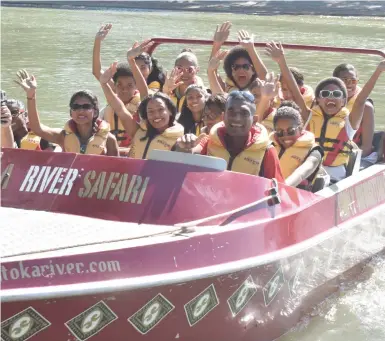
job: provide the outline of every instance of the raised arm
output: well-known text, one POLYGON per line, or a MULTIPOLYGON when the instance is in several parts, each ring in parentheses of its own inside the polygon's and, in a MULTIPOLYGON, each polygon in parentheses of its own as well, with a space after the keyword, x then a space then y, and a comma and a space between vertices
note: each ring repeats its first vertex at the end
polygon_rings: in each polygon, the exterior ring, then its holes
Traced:
POLYGON ((53 128, 43 125, 40 121, 39 115, 37 110, 36 97, 37 82, 35 77, 32 75, 30 76, 26 70, 21 70, 17 72, 17 77, 20 79, 14 81, 23 88, 26 93, 27 97, 27 108, 30 127, 35 134, 48 141, 63 146, 64 140, 64 136, 63 129, 53 128))
POLYGON ((283 77, 287 82, 289 88, 293 95, 294 99, 296 103, 300 108, 302 118, 304 122, 307 122, 310 112, 309 108, 306 105, 305 101, 291 72, 287 64, 285 57, 283 48, 281 43, 277 44, 275 42, 271 42, 266 45, 266 54, 271 57, 274 61, 278 63, 283 77))
POLYGON ((4 148, 14 148, 14 138, 11 126, 12 121, 12 117, 10 111, 6 105, 2 106, 1 107, 1 147, 4 148))
POLYGON ((257 106, 256 114, 259 123, 261 123, 265 114, 269 107, 272 100, 274 99, 278 92, 279 86, 279 75, 274 79, 274 72, 269 72, 271 73, 267 73, 265 82, 264 80, 256 79, 259 84, 261 91, 261 97, 259 102, 257 106))
POLYGON ((213 45, 209 60, 218 53, 224 43, 228 38, 230 33, 231 26, 232 26, 231 22, 227 21, 220 25, 222 26, 217 25, 216 30, 214 34, 213 41, 213 45))
POLYGON ((259 79, 264 80, 268 71, 262 60, 258 54, 257 51, 254 46, 254 35, 250 36, 248 32, 244 30, 242 30, 238 32, 238 38, 240 45, 246 49, 252 61, 255 70, 257 74, 259 79))
POLYGON ((180 71, 176 68, 174 68, 170 73, 168 72, 166 73, 166 77, 162 92, 170 96, 172 92, 179 86, 184 84, 184 82, 180 80, 182 76, 182 71, 180 71))
POLYGON ((139 126, 131 114, 127 109, 124 104, 116 94, 112 90, 109 84, 109 82, 113 76, 116 72, 117 66, 117 62, 115 62, 102 74, 99 80, 105 96, 107 101, 114 111, 118 116, 122 123, 128 135, 133 138, 139 126))
MULTIPOLYGON (((100 77, 103 72, 102 70, 101 59, 101 46, 102 42, 108 34, 112 28, 112 24, 105 24, 107 25, 102 25, 95 37, 94 45, 93 50, 92 71, 93 74, 98 81, 99 81, 100 77)), ((111 81, 110 85, 114 90, 114 85, 112 81, 111 81)))
POLYGON ((219 94, 224 93, 224 91, 219 81, 217 73, 221 60, 223 60, 227 54, 227 51, 223 51, 219 50, 210 60, 208 65, 208 69, 207 71, 210 88, 212 92, 212 94, 219 94))
POLYGON ((383 60, 378 66, 370 78, 364 86, 355 101, 351 112, 349 116, 350 123, 353 129, 358 129, 360 125, 364 111, 366 101, 381 74, 381 73, 385 71, 385 60, 383 60))
POLYGON ((149 90, 146 81, 143 76, 139 68, 136 63, 135 58, 142 53, 146 51, 146 49, 153 45, 154 41, 153 43, 151 40, 147 40, 139 44, 136 41, 133 45, 132 48, 128 49, 127 54, 127 59, 130 66, 131 67, 136 84, 137 88, 139 91, 142 99, 149 95, 149 90))

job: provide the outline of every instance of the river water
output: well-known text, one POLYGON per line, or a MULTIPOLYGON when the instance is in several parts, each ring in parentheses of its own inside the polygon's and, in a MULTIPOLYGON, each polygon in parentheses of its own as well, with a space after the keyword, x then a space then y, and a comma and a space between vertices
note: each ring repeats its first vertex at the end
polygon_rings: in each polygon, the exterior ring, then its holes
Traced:
MULTIPOLYGON (((113 23, 113 29, 103 44, 102 53, 103 67, 114 61, 124 60, 127 47, 135 41, 157 36, 167 37, 211 39, 216 24, 228 20, 233 21, 233 31, 230 38, 236 40, 236 30, 246 29, 255 34, 257 41, 275 40, 288 43, 309 44, 381 49, 385 47, 385 22, 383 18, 372 18, 293 16, 258 17, 243 15, 199 13, 106 10, 102 11, 78 10, 58 10, 3 7, 1 15, 1 88, 7 92, 9 97, 24 99, 25 95, 13 82, 17 69, 25 68, 33 73, 38 81, 38 106, 42 121, 51 126, 62 127, 69 115, 68 104, 71 93, 86 88, 96 92, 102 105, 106 103, 99 85, 91 73, 92 48, 95 34, 102 23, 113 23)), ((342 287, 339 293, 324 302, 313 312, 314 316, 305 318, 295 329, 280 339, 280 341, 381 341, 385 340, 385 257, 380 257, 371 261, 365 270, 366 280, 342 287)), ((286 51, 290 65, 296 66, 304 72, 306 83, 315 86, 320 79, 330 76, 336 65, 346 62, 354 64, 359 70, 360 83, 364 84, 379 62, 380 57, 346 54, 298 52, 286 51)), ((376 106, 376 128, 385 128, 385 76, 381 77, 372 96, 376 106)), ((163 45, 156 50, 155 55, 166 69, 170 70, 175 57, 186 45, 163 45)), ((200 59, 202 79, 206 79, 205 71, 209 47, 191 46, 200 59)), ((268 67, 276 72, 278 68, 264 56, 268 67)))

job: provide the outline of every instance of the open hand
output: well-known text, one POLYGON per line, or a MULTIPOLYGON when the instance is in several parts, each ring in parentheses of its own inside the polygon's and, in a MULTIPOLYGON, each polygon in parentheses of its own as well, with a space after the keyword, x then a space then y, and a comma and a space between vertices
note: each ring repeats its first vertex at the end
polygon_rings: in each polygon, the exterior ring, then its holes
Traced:
POLYGON ((231 22, 227 21, 219 26, 218 24, 213 38, 214 43, 221 45, 228 39, 230 32, 231 26, 232 26, 231 22))
POLYGON ((8 107, 6 106, 1 106, 1 127, 3 128, 8 127, 11 125, 12 121, 12 116, 10 111, 8 107))
POLYGON ((176 68, 174 68, 169 75, 168 71, 166 74, 166 78, 164 86, 164 90, 168 92, 172 92, 174 90, 179 86, 184 84, 184 82, 180 80, 183 74, 183 71, 181 71, 176 68))
POLYGON ((112 24, 105 24, 107 25, 102 25, 98 32, 97 33, 95 37, 95 39, 99 41, 103 41, 110 31, 112 27, 112 24))
POLYGON ((149 39, 147 40, 146 40, 140 44, 137 42, 134 43, 132 47, 133 48, 128 49, 127 54, 127 58, 128 60, 132 60, 134 59, 142 53, 148 51, 146 50, 154 44, 154 42, 149 39))
POLYGON ((223 50, 219 50, 210 60, 208 66, 208 70, 211 71, 217 71, 219 67, 221 62, 226 56, 228 52, 229 51, 223 50))
POLYGON ((276 76, 278 77, 274 77, 274 72, 268 72, 264 81, 262 80, 257 79, 257 83, 258 81, 260 86, 261 92, 261 97, 271 99, 275 98, 278 94, 279 86, 279 75, 276 76))
POLYGON ((254 49, 254 36, 252 33, 251 37, 248 32, 246 30, 242 30, 238 32, 238 40, 241 46, 245 48, 248 51, 254 49))
POLYGON ((117 66, 118 62, 114 62, 114 63, 110 65, 110 67, 103 72, 101 74, 99 80, 101 84, 107 84, 112 78, 116 72, 117 70, 117 66))
POLYGON ((19 80, 15 80, 14 82, 22 87, 26 93, 28 98, 32 98, 36 95, 37 82, 34 76, 32 74, 31 77, 25 69, 21 69, 16 74, 19 80))
POLYGON ((284 58, 284 51, 281 43, 276 44, 273 40, 272 42, 266 44, 266 46, 265 53, 270 57, 277 63, 283 60, 284 58))

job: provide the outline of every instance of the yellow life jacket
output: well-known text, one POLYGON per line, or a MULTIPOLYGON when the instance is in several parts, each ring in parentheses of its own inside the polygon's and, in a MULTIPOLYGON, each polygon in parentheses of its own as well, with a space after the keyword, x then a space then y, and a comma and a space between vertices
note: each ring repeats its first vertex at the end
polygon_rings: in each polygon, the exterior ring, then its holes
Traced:
POLYGON ((282 173, 285 179, 286 179, 305 161, 311 150, 317 146, 314 134, 308 131, 303 131, 303 133, 291 147, 287 149, 283 149, 276 138, 274 133, 271 134, 270 137, 277 151, 280 161, 282 173))
POLYGON ((350 98, 346 105, 346 107, 349 111, 350 112, 352 111, 353 107, 354 104, 358 96, 362 89, 361 88, 357 86, 356 92, 355 95, 350 98))
POLYGON ((160 90, 161 89, 161 85, 160 82, 156 81, 152 81, 149 85, 148 83, 148 89, 153 91, 152 92, 154 93, 160 90))
POLYGON ((267 116, 265 117, 261 123, 267 130, 267 131, 269 134, 273 132, 274 130, 274 126, 273 121, 276 111, 276 109, 274 108, 269 108, 269 112, 267 116))
POLYGON ((227 77, 225 81, 225 91, 226 93, 230 93, 234 91, 238 91, 239 89, 231 79, 227 77))
MULTIPOLYGON (((126 132, 122 123, 118 116, 114 111, 110 105, 105 108, 104 115, 104 120, 109 123, 110 127, 110 132, 116 137, 119 147, 125 148, 129 146, 131 142, 130 138, 126 132)), ((140 93, 137 91, 133 97, 125 106, 129 112, 134 116, 137 112, 138 108, 141 101, 140 97, 140 93)))
POLYGON ((41 150, 40 145, 41 137, 30 131, 29 131, 27 135, 22 138, 20 142, 20 149, 31 150, 41 150))
POLYGON ((209 136, 209 140, 207 150, 207 155, 224 159, 228 164, 227 169, 236 172, 259 176, 265 153, 270 143, 269 137, 266 129, 260 124, 253 125, 250 132, 251 136, 250 142, 243 151, 234 157, 230 155, 230 154, 224 145, 220 136, 224 131, 225 127, 222 121, 212 127, 209 136))
MULTIPOLYGON (((309 108, 311 107, 315 98, 314 90, 310 86, 306 85, 305 85, 300 88, 300 89, 302 96, 306 104, 309 108)), ((281 95, 281 99, 278 95, 274 101, 274 107, 277 108, 280 106, 283 100, 282 97, 282 93, 281 95)))
MULTIPOLYGON (((177 108, 178 112, 181 112, 185 99, 185 95, 180 94, 180 91, 178 86, 169 96, 177 108)), ((195 79, 195 84, 204 88, 205 86, 202 79, 200 77, 196 76, 195 79)))
POLYGON ((317 143, 323 148, 325 153, 323 163, 326 166, 335 166, 346 165, 348 162, 350 154, 353 148, 351 141, 347 135, 345 126, 346 122, 346 118, 350 112, 345 106, 335 116, 330 116, 324 115, 320 107, 318 106, 313 106, 312 111, 312 116, 307 130, 311 131, 315 135, 317 143))
POLYGON ((152 139, 146 138, 145 140, 141 140, 146 136, 147 130, 146 122, 142 121, 134 137, 132 145, 128 156, 133 158, 140 159, 146 159, 148 152, 155 149, 158 150, 166 150, 170 151, 175 144, 178 138, 184 135, 184 130, 183 126, 176 122, 175 122, 173 126, 168 128, 161 134, 157 135, 152 139))
POLYGON ((76 123, 72 120, 67 121, 64 128, 65 132, 64 145, 64 151, 67 152, 86 154, 101 155, 106 153, 106 144, 108 135, 110 131, 110 125, 105 121, 98 119, 96 123, 98 126, 98 130, 95 134, 91 136, 86 145, 81 146, 79 138, 76 133, 76 123))

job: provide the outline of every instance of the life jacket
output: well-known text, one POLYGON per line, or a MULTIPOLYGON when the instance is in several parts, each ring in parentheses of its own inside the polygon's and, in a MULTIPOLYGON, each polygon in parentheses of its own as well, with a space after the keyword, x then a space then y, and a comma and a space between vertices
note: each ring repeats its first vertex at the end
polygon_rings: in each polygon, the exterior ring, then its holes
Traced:
POLYGON ((95 122, 98 126, 98 129, 96 133, 90 137, 86 145, 81 145, 77 132, 76 123, 72 120, 67 121, 64 128, 65 132, 64 145, 64 151, 67 152, 86 154, 100 155, 105 154, 106 150, 106 144, 108 135, 110 131, 110 125, 105 121, 99 119, 95 122))
POLYGON ((28 131, 28 134, 21 139, 20 142, 20 149, 30 150, 34 150, 41 151, 40 143, 41 139, 41 137, 36 135, 36 134, 31 131, 28 131))
POLYGON ((263 119, 261 123, 267 130, 269 134, 274 131, 274 127, 273 120, 276 113, 276 109, 271 107, 268 110, 265 114, 266 115, 264 119, 263 119))
POLYGON ((161 89, 161 85, 160 82, 156 81, 152 81, 151 83, 147 85, 149 90, 153 90, 151 91, 155 93, 161 89))
MULTIPOLYGON (((177 108, 178 112, 181 112, 185 99, 185 95, 181 95, 180 91, 178 86, 175 90, 173 90, 171 94, 169 94, 170 97, 173 102, 177 108)), ((196 76, 195 75, 195 79, 194 84, 204 87, 206 87, 205 86, 202 79, 200 77, 196 76)))
POLYGON ((231 79, 227 77, 225 81, 225 92, 229 94, 234 91, 247 91, 249 90, 248 87, 250 84, 244 88, 242 89, 237 86, 236 85, 231 79))
POLYGON ((346 132, 345 121, 350 112, 345 106, 335 116, 329 116, 323 113, 320 107, 317 105, 312 107, 312 116, 307 130, 311 131, 316 136, 316 141, 323 149, 325 153, 323 163, 326 166, 336 166, 347 165, 353 147, 349 138, 346 132))
MULTIPOLYGON (((314 90, 313 90, 311 86, 305 85, 303 85, 300 89, 301 94, 304 100, 306 105, 309 107, 311 107, 315 98, 314 90)), ((283 97, 281 92, 280 91, 280 95, 276 97, 275 101, 274 102, 274 107, 277 108, 281 105, 282 101, 284 101, 283 97)))
POLYGON ((212 127, 209 135, 209 139, 207 149, 207 155, 224 159, 227 163, 227 170, 253 175, 262 175, 263 170, 262 166, 265 153, 268 147, 271 143, 266 129, 260 124, 253 125, 250 131, 250 137, 249 142, 244 150, 235 156, 231 156, 225 146, 223 138, 225 131, 224 123, 220 122, 212 127))
POLYGON ((147 134, 147 125, 146 121, 142 121, 134 137, 132 145, 128 156, 133 158, 140 159, 146 159, 148 152, 154 149, 159 150, 166 150, 170 151, 175 144, 178 138, 184 136, 184 130, 183 126, 176 122, 175 122, 173 126, 168 128, 161 134, 157 135, 151 139, 149 138, 142 140, 147 134))
POLYGON ((274 133, 271 134, 270 137, 277 151, 280 162, 282 173, 286 180, 298 167, 302 165, 312 150, 317 146, 314 134, 308 131, 303 131, 301 135, 291 147, 287 149, 283 149, 276 138, 274 133))
MULTIPOLYGON (((131 139, 126 132, 122 123, 118 116, 109 104, 104 111, 104 120, 108 122, 110 126, 110 132, 116 137, 119 147, 123 148, 127 148, 131 143, 131 139)), ((137 112, 138 108, 141 101, 139 91, 136 91, 134 96, 131 99, 125 106, 129 112, 134 116, 137 112)))

